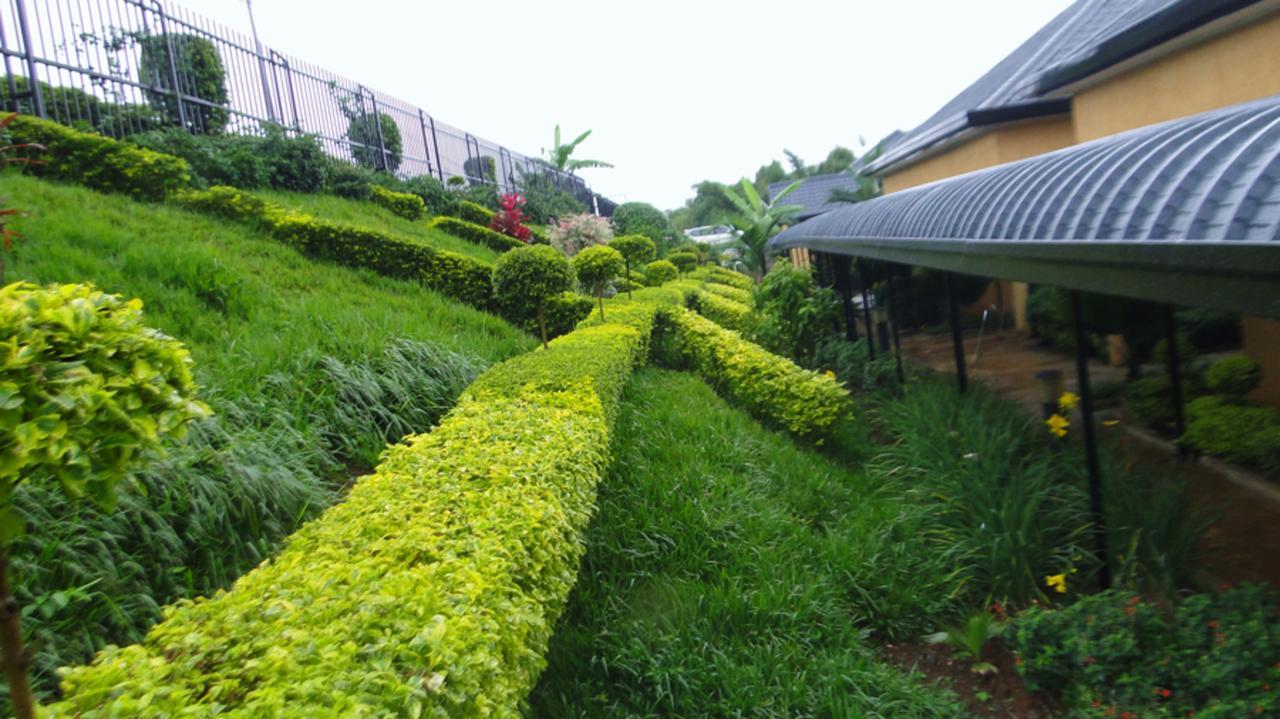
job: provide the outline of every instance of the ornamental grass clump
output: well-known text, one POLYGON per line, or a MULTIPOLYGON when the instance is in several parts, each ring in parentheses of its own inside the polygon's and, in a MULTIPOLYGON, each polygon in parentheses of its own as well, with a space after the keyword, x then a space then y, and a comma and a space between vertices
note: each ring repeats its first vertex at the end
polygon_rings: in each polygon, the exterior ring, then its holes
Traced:
POLYGON ((25 532, 25 524, 14 504, 18 486, 26 482, 56 485, 69 500, 88 499, 105 509, 115 505, 117 485, 138 453, 157 446, 165 436, 182 436, 189 421, 210 415, 207 406, 197 400, 190 356, 183 344, 143 324, 141 300, 124 300, 86 285, 53 285, 45 287, 17 282, 0 290, 0 331, 7 340, 0 349, 0 417, 8 431, 0 444, 0 613, 0 642, 13 708, 19 719, 34 717, 34 703, 27 674, 30 661, 23 646, 18 610, 7 580, 9 546, 25 532))
POLYGON ((603 297, 606 286, 624 270, 624 258, 618 251, 607 246, 594 246, 586 248, 573 258, 573 268, 580 282, 598 299, 601 319, 605 318, 603 297))
POLYGON ((494 291, 500 303, 512 310, 531 305, 535 307, 538 320, 540 336, 545 350, 548 343, 544 306, 548 300, 569 290, 573 283, 573 272, 569 262, 563 254, 548 246, 534 245, 509 251, 499 259, 493 275, 494 291))

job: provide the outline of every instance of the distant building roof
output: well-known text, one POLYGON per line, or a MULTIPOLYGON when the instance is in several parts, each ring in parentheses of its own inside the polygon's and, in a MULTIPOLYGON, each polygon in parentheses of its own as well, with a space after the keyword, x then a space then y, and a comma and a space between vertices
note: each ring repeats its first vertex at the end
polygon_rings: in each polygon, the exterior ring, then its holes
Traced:
POLYGON ((881 172, 966 131, 1002 122, 1067 113, 1071 107, 1069 97, 1048 97, 1049 92, 1122 61, 1142 51, 1226 15, 1256 4, 1261 0, 1078 0, 919 126, 905 133, 869 165, 870 172, 881 172))
MULTIPOLYGON (((797 221, 804 220, 846 205, 848 203, 830 203, 829 199, 833 189, 857 190, 859 184, 856 177, 848 171, 825 175, 813 176, 805 179, 797 189, 783 199, 782 203, 788 205, 798 205, 805 208, 795 216, 797 221)), ((793 182, 792 179, 769 184, 769 199, 773 198, 793 182)))

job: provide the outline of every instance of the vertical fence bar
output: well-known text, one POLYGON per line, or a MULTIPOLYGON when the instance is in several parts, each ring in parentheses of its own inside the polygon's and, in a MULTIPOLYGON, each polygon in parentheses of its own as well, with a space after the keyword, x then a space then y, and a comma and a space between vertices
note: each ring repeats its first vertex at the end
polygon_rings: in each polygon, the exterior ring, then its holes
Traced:
POLYGON ((435 157, 436 166, 439 178, 441 182, 445 181, 443 166, 440 159, 439 144, 437 132, 434 117, 428 116, 431 132, 432 142, 432 146, 435 157))
POLYGON ((419 108, 418 111, 419 122, 424 146, 424 153, 427 164, 427 174, 431 175, 433 171, 431 159, 431 144, 428 139, 427 124, 424 111, 419 108))
POLYGON ((1170 396, 1173 412, 1176 438, 1175 442, 1180 457, 1186 457, 1186 448, 1181 439, 1186 430, 1185 425, 1180 349, 1178 345, 1178 334, 1174 307, 1170 305, 1165 307, 1165 319, 1166 341, 1168 348, 1168 369, 1171 388, 1170 396))
POLYGON ((180 125, 189 132, 192 128, 187 121, 177 69, 177 64, 171 35, 167 28, 167 17, 160 0, 152 0, 153 7, 159 18, 161 32, 165 40, 165 47, 172 86, 171 90, 176 104, 180 125))
POLYGON ((1107 529, 1105 517, 1101 470, 1093 414, 1093 405, 1088 364, 1088 338, 1084 329, 1079 292, 1071 289, 1069 297, 1076 348, 1076 357, 1079 403, 1087 467, 1091 512, 1094 525, 1097 558, 1100 564, 1100 585, 1105 589, 1111 586, 1107 529))
POLYGON ((25 0, 14 0, 19 28, 19 32, 23 46, 24 59, 27 65, 28 83, 28 91, 31 95, 34 114, 42 118, 47 118, 47 114, 37 72, 36 59, 33 46, 30 25, 25 6, 25 0))
POLYGON ((967 391, 968 383, 962 332, 961 330, 959 306, 955 293, 953 274, 948 272, 945 276, 946 296, 947 294, 949 322, 952 334, 957 380, 959 390, 962 394, 967 391))
POLYGON ((896 373, 899 384, 905 384, 905 375, 902 361, 899 331, 899 309, 895 294, 896 274, 896 265, 889 265, 888 284, 888 297, 890 321, 892 332, 893 350, 896 363, 896 373))
POLYGON ((852 258, 846 255, 837 255, 834 260, 835 282, 837 290, 840 294, 845 327, 845 337, 848 342, 857 342, 858 336, 856 314, 853 309, 852 292, 852 279, 851 275, 852 263, 852 258))
POLYGON ((376 169, 390 172, 390 165, 382 131, 382 114, 379 108, 376 93, 369 92, 373 111, 373 121, 378 150, 378 160, 376 164, 376 169))
POLYGON ((859 278, 861 285, 862 306, 867 336, 867 347, 868 357, 870 361, 875 361, 875 331, 871 314, 868 290, 867 275, 862 261, 858 259, 857 264, 859 278))

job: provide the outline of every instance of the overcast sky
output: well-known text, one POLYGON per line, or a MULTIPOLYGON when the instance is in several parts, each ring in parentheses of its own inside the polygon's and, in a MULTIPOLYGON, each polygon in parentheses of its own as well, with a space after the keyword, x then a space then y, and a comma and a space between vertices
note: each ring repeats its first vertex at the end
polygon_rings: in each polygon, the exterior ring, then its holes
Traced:
MULTIPOLYGON (((624 3, 595 0, 402 2, 388 0, 255 0, 253 4, 261 40, 279 51, 322 66, 424 108, 436 118, 531 156, 550 145, 557 122, 569 137, 589 128, 595 132, 577 153, 582 157, 611 161, 617 168, 582 172, 597 190, 618 201, 647 201, 663 209, 677 208, 691 195, 690 186, 704 178, 732 182, 773 158, 785 161, 784 146, 815 164, 837 143, 857 149, 859 136, 872 143, 895 129, 908 129, 921 122, 1069 4, 1070 0, 786 0, 765 3, 748 0, 652 0, 624 3)), ((239 29, 248 30, 246 0, 176 0, 180 4, 239 29)))

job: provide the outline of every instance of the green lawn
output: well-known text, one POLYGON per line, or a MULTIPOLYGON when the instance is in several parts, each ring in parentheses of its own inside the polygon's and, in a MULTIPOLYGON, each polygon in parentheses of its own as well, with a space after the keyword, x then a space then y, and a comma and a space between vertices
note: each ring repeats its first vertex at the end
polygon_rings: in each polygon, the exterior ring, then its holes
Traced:
POLYGON ((866 633, 877 620, 860 586, 876 573, 871 600, 884 601, 894 586, 922 590, 922 574, 937 570, 912 538, 895 502, 879 494, 867 477, 761 427, 743 412, 728 406, 692 375, 647 368, 638 373, 627 391, 615 438, 613 470, 603 485, 578 584, 552 642, 549 665, 531 699, 534 715, 549 717, 685 716, 946 717, 963 715, 951 696, 878 661, 866 633))
POLYGON ((354 200, 323 194, 308 194, 284 191, 262 190, 253 193, 286 208, 304 212, 323 220, 356 225, 412 239, 433 248, 456 252, 491 264, 496 262, 499 254, 488 247, 470 242, 446 233, 428 228, 426 219, 415 222, 404 219, 373 203, 354 200))

